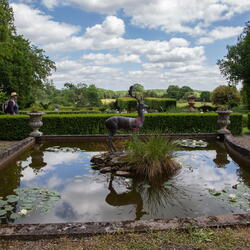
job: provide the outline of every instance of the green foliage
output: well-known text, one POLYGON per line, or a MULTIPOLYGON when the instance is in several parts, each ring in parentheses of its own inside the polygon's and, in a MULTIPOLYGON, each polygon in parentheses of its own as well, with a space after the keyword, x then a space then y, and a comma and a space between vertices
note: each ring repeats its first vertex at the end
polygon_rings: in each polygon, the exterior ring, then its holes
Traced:
POLYGON ((2 111, 1 106, 4 102, 5 103, 6 100, 7 102, 8 98, 8 97, 6 93, 0 89, 0 111, 2 111))
MULTIPOLYGON (((238 82, 243 81, 245 86, 246 84, 247 86, 246 90, 247 89, 246 93, 247 97, 247 100, 250 100, 250 70, 249 72, 250 64, 250 22, 247 22, 242 34, 239 36, 237 44, 232 46, 227 46, 227 50, 228 50, 227 54, 224 59, 220 60, 218 60, 217 64, 218 64, 221 72, 226 78, 229 82, 233 84, 237 84, 238 82)), ((248 101, 248 107, 250 110, 250 101, 248 101)))
POLYGON ((183 99, 187 99, 188 96, 194 94, 193 91, 194 93, 193 89, 188 86, 184 86, 180 87, 176 85, 169 85, 169 86, 164 97, 173 98, 177 100, 183 99))
POLYGON ((0 6, 0 20, 1 18, 0 27, 0 88, 8 94, 13 91, 18 92, 19 96, 19 103, 21 107, 27 106, 34 102, 35 97, 32 93, 34 89, 42 88, 45 82, 53 69, 55 69, 55 64, 48 57, 44 55, 44 51, 33 45, 22 36, 16 34, 14 25, 13 12, 7 1, 2 0, 0 6))
POLYGON ((202 91, 200 96, 199 99, 200 101, 205 102, 210 102, 210 91, 202 91))
POLYGON ((138 83, 136 83, 132 86, 134 86, 133 91, 138 92, 144 92, 144 86, 138 83))
MULTIPOLYGON (((148 105, 150 110, 166 111, 168 109, 177 107, 176 106, 176 101, 175 99, 163 98, 156 98, 148 97, 144 99, 144 103, 148 105)), ((117 103, 118 108, 121 110, 125 109, 129 111, 133 111, 136 110, 137 101, 133 98, 129 97, 125 97, 121 98, 118 98, 117 103)))
POLYGON ((48 190, 43 188, 33 187, 27 188, 19 188, 14 190, 16 194, 14 195, 8 195, 6 200, 0 199, 0 221, 6 219, 16 219, 22 217, 31 212, 35 210, 38 210, 43 213, 47 213, 54 205, 60 198, 60 196, 57 192, 48 190), (18 201, 18 206, 15 205, 18 201))
POLYGON ((132 165, 132 169, 138 177, 142 177, 150 181, 150 182, 159 181, 159 178, 169 177, 175 173, 181 167, 172 159, 175 157, 177 148, 176 144, 172 141, 160 136, 152 136, 145 140, 141 140, 135 136, 128 142, 127 149, 129 153, 128 156, 128 162, 132 165))
POLYGON ((119 110, 121 110, 125 109, 129 111, 133 111, 136 110, 137 100, 136 102, 135 98, 127 97, 121 97, 123 98, 118 98, 117 101, 117 106, 119 110))
MULTIPOLYGON (((156 130, 160 133, 215 133, 219 128, 217 124, 217 113, 206 113, 202 114, 198 113, 153 113, 151 114, 146 114, 143 128, 141 129, 141 133, 151 133, 156 130)), ((70 135, 93 134, 108 134, 104 124, 106 119, 112 116, 116 116, 117 114, 80 114, 78 115, 44 115, 43 120, 44 125, 40 130, 46 135, 70 135)), ((5 129, 0 129, 0 139, 5 140, 15 140, 22 139, 28 136, 31 131, 28 125, 29 117, 26 115, 14 115, 16 116, 0 115, 0 127, 5 129)), ((242 133, 242 114, 232 114, 230 117, 231 123, 229 126, 230 131, 235 135, 238 135, 242 133)), ((136 114, 119 114, 120 115, 132 117, 136 117, 136 114)), ((124 131, 120 132, 124 134, 124 131)))
POLYGON ((144 101, 144 103, 148 105, 150 110, 167 111, 168 109, 175 108, 176 108, 176 101, 175 99, 163 98, 145 98, 144 101))
POLYGON ((248 129, 250 129, 250 113, 248 113, 248 129))
POLYGON ((215 89, 213 90, 211 98, 213 104, 220 105, 225 105, 229 107, 230 108, 238 105, 240 101, 240 94, 236 88, 232 86, 220 85, 215 89))

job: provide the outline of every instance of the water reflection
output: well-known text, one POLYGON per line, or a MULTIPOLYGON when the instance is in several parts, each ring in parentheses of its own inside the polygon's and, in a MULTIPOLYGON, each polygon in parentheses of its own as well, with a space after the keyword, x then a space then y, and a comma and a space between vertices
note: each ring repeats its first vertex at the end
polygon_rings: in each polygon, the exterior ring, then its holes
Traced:
POLYGON ((136 187, 133 183, 132 186, 129 188, 131 189, 130 191, 126 191, 121 193, 117 193, 113 186, 113 182, 114 176, 112 175, 109 183, 108 188, 110 191, 111 192, 107 195, 105 200, 109 205, 114 206, 121 206, 134 205, 136 208, 135 216, 135 220, 140 220, 144 213, 146 212, 143 212, 143 201, 141 195, 137 190, 136 192, 136 187))
POLYGON ((216 157, 213 161, 217 164, 215 165, 219 168, 222 168, 226 166, 226 165, 230 163, 230 162, 227 157, 228 157, 228 155, 224 145, 224 143, 220 142, 217 143, 216 152, 216 157))
POLYGON ((72 144, 68 143, 55 145, 41 144, 23 156, 14 164, 0 171, 0 196, 5 196, 13 193, 13 189, 19 187, 32 187, 36 186, 45 187, 59 192, 62 198, 57 204, 55 208, 46 215, 33 212, 30 216, 19 219, 14 223, 39 223, 81 221, 106 221, 181 217, 186 216, 215 215, 231 212, 245 212, 239 208, 235 208, 224 202, 215 199, 209 195, 208 188, 219 190, 223 189, 226 185, 232 186, 243 181, 247 186, 250 179, 249 172, 237 165, 227 153, 224 147, 210 144, 206 150, 185 150, 178 152, 178 160, 183 167, 178 175, 169 180, 159 180, 154 184, 149 185, 143 180, 127 179, 105 175, 91 169, 90 164, 91 157, 97 153, 90 150, 103 150, 103 146, 83 144, 72 144))
POLYGON ((48 164, 45 162, 44 161, 44 153, 41 149, 43 145, 43 144, 38 143, 34 145, 33 150, 31 154, 31 164, 30 162, 29 167, 33 169, 35 174, 38 174, 40 170, 48 164))

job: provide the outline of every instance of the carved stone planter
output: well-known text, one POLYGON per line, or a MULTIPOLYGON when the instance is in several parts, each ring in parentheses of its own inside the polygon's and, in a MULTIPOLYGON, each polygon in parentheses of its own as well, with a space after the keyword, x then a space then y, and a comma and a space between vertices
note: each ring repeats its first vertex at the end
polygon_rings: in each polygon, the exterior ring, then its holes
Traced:
POLYGON ((42 136, 43 133, 39 131, 39 128, 42 127, 43 124, 42 119, 42 115, 46 113, 43 112, 29 112, 31 113, 27 113, 30 117, 29 125, 33 130, 29 135, 32 137, 38 137, 42 136))
POLYGON ((196 97, 194 96, 189 96, 188 99, 189 108, 189 112, 195 112, 195 103, 196 97))
POLYGON ((217 123, 219 124, 220 128, 218 131, 220 133, 227 134, 231 134, 231 133, 227 128, 227 127, 230 123, 230 118, 229 118, 231 113, 233 112, 229 110, 218 110, 216 111, 218 114, 218 118, 217 123))

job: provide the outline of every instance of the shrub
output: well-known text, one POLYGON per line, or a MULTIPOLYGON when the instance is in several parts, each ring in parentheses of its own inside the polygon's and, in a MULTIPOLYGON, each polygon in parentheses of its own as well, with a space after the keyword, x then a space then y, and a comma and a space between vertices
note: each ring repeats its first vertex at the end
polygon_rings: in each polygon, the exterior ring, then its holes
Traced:
MULTIPOLYGON (((165 98, 155 98, 149 97, 144 99, 144 103, 148 105, 151 110, 165 111, 171 108, 177 107, 176 106, 176 101, 175 99, 165 98)), ((137 102, 134 98, 126 97, 122 97, 124 98, 118 98, 117 103, 118 107, 120 110, 125 109, 129 111, 131 111, 136 110, 136 106, 137 102)))
POLYGON ((248 113, 248 129, 250 129, 250 113, 248 113))
POLYGON ((240 94, 238 90, 234 87, 232 86, 220 85, 220 86, 213 90, 211 98, 213 104, 220 105, 228 106, 230 108, 234 107, 238 105, 240 101, 240 94))
POLYGON ((129 111, 131 111, 136 110, 136 106, 137 102, 134 98, 128 97, 124 97, 122 98, 118 98, 117 101, 117 105, 119 110, 121 110, 125 109, 129 111))
POLYGON ((158 136, 152 136, 147 139, 141 140, 137 137, 132 137, 127 146, 128 153, 127 159, 132 169, 135 173, 137 177, 141 177, 151 182, 159 182, 161 178, 162 180, 175 174, 180 167, 180 165, 172 159, 176 156, 177 145, 172 141, 166 139, 166 138, 158 136))
POLYGON ((150 109, 161 111, 166 111, 171 108, 176 108, 176 101, 175 99, 165 98, 145 98, 144 101, 144 103, 148 105, 150 109))
MULTIPOLYGON (((206 113, 202 114, 198 113, 153 113, 151 114, 146 114, 143 129, 141 129, 140 133, 150 133, 157 130, 162 133, 215 133, 219 128, 217 124, 217 113, 206 113)), ((44 115, 43 120, 44 125, 40 130, 46 135, 52 135, 99 134, 104 134, 108 132, 105 127, 104 123, 106 119, 117 114, 82 114, 74 115, 44 115)), ((26 115, 17 115, 13 116, 7 115, 0 115, 0 139, 5 140, 16 140, 26 138, 31 131, 28 125, 29 117, 26 115)), ((242 114, 233 114, 230 116, 231 122, 229 129, 234 135, 239 135, 242 131, 242 114)), ((123 116, 136 117, 136 114, 122 114, 123 116)), ((124 134, 124 131, 119 132, 124 134)))
POLYGON ((217 109, 217 107, 213 107, 209 105, 203 105, 197 108, 199 111, 206 112, 210 112, 218 110, 217 109))

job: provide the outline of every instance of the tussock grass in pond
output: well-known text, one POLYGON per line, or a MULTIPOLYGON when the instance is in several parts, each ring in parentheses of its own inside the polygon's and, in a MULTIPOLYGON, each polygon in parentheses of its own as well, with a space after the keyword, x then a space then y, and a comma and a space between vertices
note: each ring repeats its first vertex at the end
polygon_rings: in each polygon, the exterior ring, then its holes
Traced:
POLYGON ((136 176, 143 177, 151 181, 161 178, 169 177, 175 174, 180 168, 180 164, 175 161, 174 158, 176 155, 177 146, 175 142, 172 141, 160 136, 155 135, 145 139, 139 139, 138 137, 134 137, 129 141, 127 145, 128 155, 128 162, 131 164, 133 172, 135 172, 136 176))

